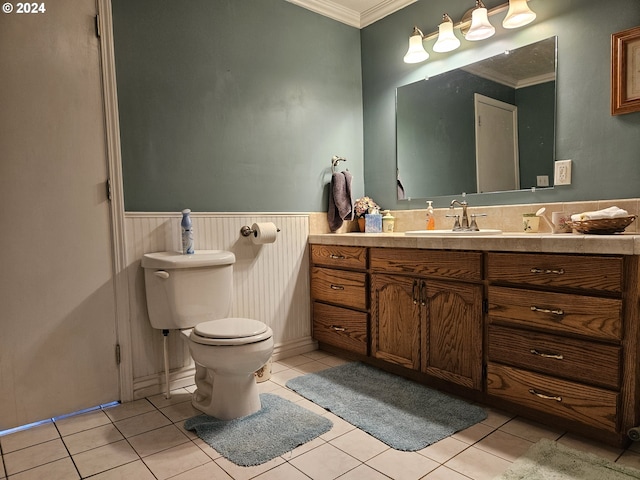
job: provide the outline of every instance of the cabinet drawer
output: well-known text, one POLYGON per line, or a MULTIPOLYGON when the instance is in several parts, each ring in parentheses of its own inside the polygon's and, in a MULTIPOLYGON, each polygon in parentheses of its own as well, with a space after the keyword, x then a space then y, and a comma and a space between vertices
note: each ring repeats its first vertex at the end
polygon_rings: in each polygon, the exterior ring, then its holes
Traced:
POLYGON ((356 269, 367 269, 367 249, 363 247, 337 246, 331 245, 311 245, 311 259, 313 264, 324 265, 332 267, 338 267, 356 269))
POLYGON ((311 295, 313 299, 355 308, 366 310, 368 306, 367 300, 368 296, 367 273, 354 272, 317 267, 313 267, 311 274, 311 295))
POLYGON ((578 335, 609 341, 620 341, 622 334, 622 300, 568 294, 564 294, 503 287, 490 286, 488 290, 488 304, 489 322, 494 323, 500 323, 544 329, 550 332, 578 335))
POLYGON ((367 325, 368 315, 365 313, 315 302, 313 305, 313 337, 317 340, 347 350, 367 356, 367 347, 368 343, 367 334, 367 325))
POLYGON ((617 411, 619 395, 615 392, 570 381, 561 380, 545 375, 496 364, 489 363, 487 367, 487 392, 492 395, 526 407, 572 420, 600 429, 616 432, 618 422, 617 411))
POLYGON ((503 282, 553 287, 562 287, 592 291, 599 291, 621 293, 623 286, 623 261, 621 257, 574 256, 568 255, 522 254, 499 253, 488 253, 488 280, 495 282, 503 282))
POLYGON ((370 253, 370 266, 372 270, 385 273, 398 273, 472 281, 482 280, 482 254, 478 252, 429 250, 413 249, 397 249, 371 248, 370 253))
POLYGON ((490 325, 488 332, 489 360, 537 371, 608 388, 618 389, 620 385, 620 373, 621 347, 580 340, 559 337, 540 333, 536 333, 494 325, 490 325))

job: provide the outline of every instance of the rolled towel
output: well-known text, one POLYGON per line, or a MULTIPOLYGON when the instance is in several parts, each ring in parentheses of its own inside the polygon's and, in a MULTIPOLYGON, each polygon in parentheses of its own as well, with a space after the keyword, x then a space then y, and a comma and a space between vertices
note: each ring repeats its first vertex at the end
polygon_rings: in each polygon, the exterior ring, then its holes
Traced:
POLYGON ((608 208, 596 211, 584 212, 585 213, 575 214, 571 216, 571 220, 574 221, 595 220, 612 218, 625 217, 629 215, 627 211, 614 206, 608 208))

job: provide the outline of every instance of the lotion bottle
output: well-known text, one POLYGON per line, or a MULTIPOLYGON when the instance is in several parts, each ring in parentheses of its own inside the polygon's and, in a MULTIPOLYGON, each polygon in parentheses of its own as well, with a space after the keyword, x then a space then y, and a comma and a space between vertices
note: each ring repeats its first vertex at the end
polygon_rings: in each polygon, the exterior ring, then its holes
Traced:
POLYGON ((190 217, 191 209, 186 209, 181 212, 183 216, 181 221, 182 237, 182 254, 194 254, 194 242, 192 222, 190 217))
POLYGON ((435 230, 435 221, 434 210, 432 206, 432 201, 427 201, 428 206, 427 208, 426 229, 429 230, 435 230))

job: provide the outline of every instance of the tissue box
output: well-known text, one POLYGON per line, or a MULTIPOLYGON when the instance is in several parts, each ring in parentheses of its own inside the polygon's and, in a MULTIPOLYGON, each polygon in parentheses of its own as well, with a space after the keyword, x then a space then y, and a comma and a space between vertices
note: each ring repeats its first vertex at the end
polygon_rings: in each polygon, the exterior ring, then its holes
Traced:
POLYGON ((382 214, 365 214, 365 233, 382 233, 382 214))

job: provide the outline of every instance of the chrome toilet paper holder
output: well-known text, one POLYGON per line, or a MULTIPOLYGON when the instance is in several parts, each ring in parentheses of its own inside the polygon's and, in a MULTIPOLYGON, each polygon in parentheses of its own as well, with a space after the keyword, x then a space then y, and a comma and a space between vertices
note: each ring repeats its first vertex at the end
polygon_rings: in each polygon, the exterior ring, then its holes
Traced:
MULTIPOLYGON (((240 232, 242 236, 247 237, 251 236, 252 235, 256 236, 257 231, 253 229, 250 226, 246 225, 241 227, 240 232)), ((279 228, 277 228, 277 232, 281 232, 279 228)))

